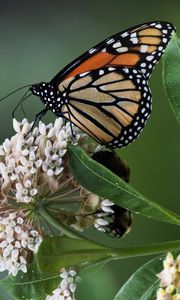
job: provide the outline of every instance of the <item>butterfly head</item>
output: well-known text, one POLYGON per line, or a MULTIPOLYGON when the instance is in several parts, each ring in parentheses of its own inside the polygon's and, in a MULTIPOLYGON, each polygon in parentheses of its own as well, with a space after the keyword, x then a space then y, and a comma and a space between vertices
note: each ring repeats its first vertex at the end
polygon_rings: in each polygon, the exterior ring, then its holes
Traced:
POLYGON ((57 115, 61 115, 61 107, 64 103, 63 98, 59 90, 55 87, 49 83, 41 82, 42 83, 35 84, 31 86, 30 90, 34 95, 39 96, 41 100, 44 104, 47 109, 49 109, 57 115))

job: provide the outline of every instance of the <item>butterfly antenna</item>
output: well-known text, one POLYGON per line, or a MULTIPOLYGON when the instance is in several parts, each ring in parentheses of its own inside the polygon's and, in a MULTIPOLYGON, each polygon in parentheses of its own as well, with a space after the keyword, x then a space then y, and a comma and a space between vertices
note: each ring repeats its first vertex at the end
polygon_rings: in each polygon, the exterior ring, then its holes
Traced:
POLYGON ((18 92, 18 91, 28 87, 31 87, 33 85, 27 85, 25 86, 24 86, 13 91, 8 94, 2 98, 1 97, 0 101, 2 101, 10 96, 15 93, 18 92))

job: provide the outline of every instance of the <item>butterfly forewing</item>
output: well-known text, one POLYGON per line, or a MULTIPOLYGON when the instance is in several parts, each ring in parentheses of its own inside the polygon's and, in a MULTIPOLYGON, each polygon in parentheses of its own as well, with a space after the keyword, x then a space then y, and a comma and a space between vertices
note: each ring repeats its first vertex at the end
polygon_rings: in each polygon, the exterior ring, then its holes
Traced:
POLYGON ((61 79, 73 77, 78 74, 93 70, 107 66, 116 66, 140 69, 147 79, 151 75, 153 68, 162 55, 171 37, 172 33, 175 29, 171 23, 157 21, 159 22, 151 22, 133 27, 123 32, 116 34, 100 43, 85 53, 68 65, 55 76, 51 82, 53 84, 59 84, 61 79))
POLYGON ((84 131, 93 137, 98 141, 111 147, 122 147, 133 141, 138 135, 142 129, 151 111, 151 94, 144 76, 140 72, 135 69, 131 69, 116 67, 105 67, 105 68, 94 70, 85 74, 80 74, 65 80, 59 84, 59 89, 62 93, 66 93, 68 101, 62 108, 63 115, 84 131))

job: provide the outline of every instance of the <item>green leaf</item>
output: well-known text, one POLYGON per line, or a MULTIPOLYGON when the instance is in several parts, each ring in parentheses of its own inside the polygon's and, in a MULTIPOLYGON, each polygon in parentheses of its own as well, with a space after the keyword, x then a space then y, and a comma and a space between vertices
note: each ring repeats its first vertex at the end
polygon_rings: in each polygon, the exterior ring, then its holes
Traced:
POLYGON ((5 290, 6 289, 3 289, 0 285, 0 299, 3 300, 10 300, 10 297, 5 290))
POLYGON ((150 300, 154 299, 154 295, 158 287, 158 283, 159 281, 156 275, 157 274, 163 269, 162 262, 162 258, 158 257, 150 261, 139 268, 128 280, 120 290, 115 297, 114 300, 125 300, 123 299, 130 300, 150 300))
POLYGON ((47 294, 51 294, 54 289, 56 289, 60 281, 59 273, 53 274, 43 274, 38 271, 37 266, 38 265, 32 264, 29 268, 27 273, 19 272, 18 272, 17 276, 8 275, 10 276, 8 276, 4 279, 0 281, 0 285, 15 299, 21 300, 25 299, 26 300, 44 300, 47 294))
POLYGON ((41 271, 50 273, 53 272, 58 272, 62 268, 66 268, 82 264, 92 263, 96 264, 100 261, 104 262, 109 257, 111 257, 111 249, 105 247, 89 241, 82 239, 74 239, 67 237, 51 237, 44 240, 41 244, 38 251, 37 256, 39 268, 41 271))
POLYGON ((180 216, 162 207, 156 203, 146 198, 132 187, 124 181, 119 177, 106 168, 100 164, 91 159, 79 146, 75 146, 71 145, 69 147, 70 167, 71 171, 83 187, 92 192, 100 196, 100 197, 107 198, 112 201, 121 206, 135 212, 143 215, 147 217, 155 219, 159 221, 180 225, 180 216))
POLYGON ((166 50, 163 61, 163 80, 165 89, 169 99, 173 111, 176 117, 179 124, 180 124, 180 39, 177 38, 176 34, 174 34, 166 50))

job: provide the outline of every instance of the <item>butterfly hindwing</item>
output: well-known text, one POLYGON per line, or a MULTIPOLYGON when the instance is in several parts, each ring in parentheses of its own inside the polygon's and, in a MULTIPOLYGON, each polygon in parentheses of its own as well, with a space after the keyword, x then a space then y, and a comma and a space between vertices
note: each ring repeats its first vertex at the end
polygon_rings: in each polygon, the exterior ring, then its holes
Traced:
POLYGON ((158 62, 164 51, 171 37, 172 33, 175 29, 171 23, 156 21, 158 22, 151 22, 136 26, 120 33, 118 33, 98 44, 86 52, 63 69, 52 79, 51 84, 58 84, 60 80, 66 79, 85 72, 108 66, 116 66, 139 69, 148 79, 151 74, 153 68, 157 62, 158 62))
POLYGON ((61 111, 64 117, 71 121, 85 132, 92 136, 98 141, 111 147, 122 147, 133 141, 138 135, 143 128, 151 110, 151 94, 146 79, 142 73, 136 69, 132 69, 116 67, 107 67, 95 70, 90 72, 79 74, 74 77, 68 78, 59 84, 59 90, 67 96, 67 104, 63 105, 61 111))

